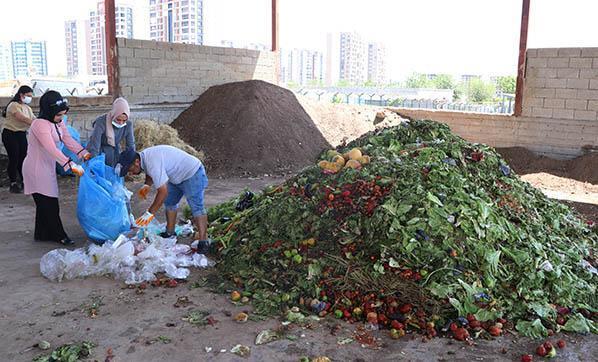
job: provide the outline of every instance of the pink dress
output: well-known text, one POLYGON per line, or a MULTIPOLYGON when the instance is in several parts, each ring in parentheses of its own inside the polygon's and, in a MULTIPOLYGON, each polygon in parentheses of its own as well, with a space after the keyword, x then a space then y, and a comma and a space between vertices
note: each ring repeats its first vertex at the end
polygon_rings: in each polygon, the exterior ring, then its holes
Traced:
POLYGON ((55 124, 43 119, 38 118, 33 121, 29 130, 27 155, 23 164, 24 193, 27 194, 39 193, 49 197, 58 197, 58 188, 56 172, 56 162, 66 170, 70 167, 68 163, 69 159, 62 152, 57 146, 61 138, 66 147, 80 157, 84 157, 88 152, 77 142, 72 138, 63 122, 55 124), (60 139, 57 131, 57 129, 60 134, 60 139))

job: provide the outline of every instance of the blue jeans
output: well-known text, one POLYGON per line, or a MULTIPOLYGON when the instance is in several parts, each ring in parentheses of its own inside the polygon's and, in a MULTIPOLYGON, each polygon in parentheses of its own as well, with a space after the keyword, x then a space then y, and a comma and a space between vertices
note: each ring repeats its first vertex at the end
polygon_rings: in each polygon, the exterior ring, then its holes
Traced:
POLYGON ((208 179, 203 165, 192 177, 178 184, 173 184, 169 181, 167 185, 168 193, 165 203, 165 207, 167 211, 175 211, 178 209, 178 205, 183 195, 185 196, 192 212, 193 217, 201 216, 208 214, 204 206, 204 193, 205 189, 208 185, 208 179))

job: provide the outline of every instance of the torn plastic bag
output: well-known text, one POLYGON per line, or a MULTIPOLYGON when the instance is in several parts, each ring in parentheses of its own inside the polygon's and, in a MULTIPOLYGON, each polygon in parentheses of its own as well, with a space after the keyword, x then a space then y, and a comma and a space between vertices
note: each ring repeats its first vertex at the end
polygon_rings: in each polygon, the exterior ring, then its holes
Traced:
POLYGON ((43 276, 50 280, 59 282, 63 279, 65 272, 65 265, 64 258, 67 252, 70 252, 66 249, 56 249, 47 253, 41 258, 40 263, 40 270, 43 276))
POLYGON ((126 204, 131 193, 124 187, 123 180, 115 174, 113 168, 105 165, 105 155, 99 155, 84 165, 85 173, 80 180, 78 195, 77 217, 82 227, 89 238, 97 242, 102 242, 115 239, 122 233, 130 230, 131 226, 126 204))
POLYGON ((76 249, 76 250, 67 252, 64 258, 64 262, 65 266, 64 271, 64 277, 67 279, 72 279, 83 276, 87 276, 90 270, 90 267, 92 263, 91 259, 84 249, 76 249))

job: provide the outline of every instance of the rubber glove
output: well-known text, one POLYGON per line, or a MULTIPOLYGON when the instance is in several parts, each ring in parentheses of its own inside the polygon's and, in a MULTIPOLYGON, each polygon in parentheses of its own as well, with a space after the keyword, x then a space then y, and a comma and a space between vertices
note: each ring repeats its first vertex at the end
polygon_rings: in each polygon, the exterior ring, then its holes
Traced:
POLYGON ((150 191, 151 187, 148 185, 144 185, 139 189, 137 193, 139 197, 145 200, 146 199, 148 194, 150 191))
POLYGON ((148 211, 146 211, 142 216, 138 218, 135 222, 139 227, 143 227, 146 226, 153 220, 154 216, 153 214, 148 211))
POLYGON ((84 172, 85 172, 82 166, 81 166, 77 164, 71 164, 71 170, 75 175, 80 177, 83 176, 84 172))

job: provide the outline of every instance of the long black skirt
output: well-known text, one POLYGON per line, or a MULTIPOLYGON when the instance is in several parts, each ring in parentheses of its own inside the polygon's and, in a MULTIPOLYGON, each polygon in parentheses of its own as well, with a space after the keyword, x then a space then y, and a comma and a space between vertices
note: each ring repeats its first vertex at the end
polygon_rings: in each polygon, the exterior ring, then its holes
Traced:
POLYGON ((37 241, 59 241, 67 237, 67 236, 60 218, 58 198, 50 197, 37 193, 32 195, 36 205, 36 213, 34 239, 37 241))

